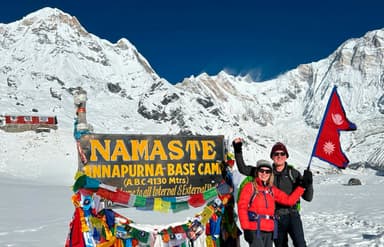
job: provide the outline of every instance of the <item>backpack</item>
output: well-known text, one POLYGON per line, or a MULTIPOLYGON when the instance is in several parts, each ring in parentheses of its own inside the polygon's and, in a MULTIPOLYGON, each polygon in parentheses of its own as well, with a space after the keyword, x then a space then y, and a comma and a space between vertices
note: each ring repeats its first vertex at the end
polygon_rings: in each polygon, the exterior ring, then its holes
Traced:
POLYGON ((248 176, 244 178, 240 184, 239 187, 237 194, 237 203, 238 203, 240 195, 241 192, 245 185, 246 184, 249 182, 251 182, 255 179, 254 178, 253 176, 248 176))
MULTIPOLYGON (((287 166, 288 170, 288 175, 293 185, 296 181, 293 175, 293 169, 295 169, 293 165, 288 164, 287 166)), ((300 198, 295 205, 296 208, 298 212, 299 212, 301 208, 301 205, 300 198)))
MULTIPOLYGON (((250 200, 248 204, 248 209, 250 206, 253 202, 256 196, 259 192, 257 189, 256 184, 255 182, 252 182, 252 185, 253 189, 252 194, 250 200)), ((268 185, 268 193, 272 195, 272 197, 274 197, 273 190, 272 192, 272 187, 268 185)))
MULTIPOLYGON (((253 192, 250 200, 249 205, 251 205, 255 197, 258 192, 257 190, 256 192, 256 188, 254 184, 254 180, 255 178, 251 176, 248 176, 244 178, 240 184, 238 191, 237 198, 237 202, 238 202, 240 195, 241 192, 245 185, 249 182, 251 182, 253 185, 253 192)), ((269 192, 272 194, 273 194, 271 188, 269 188, 269 192)))
POLYGON ((288 169, 288 175, 290 179, 293 184, 296 182, 292 172, 294 168, 294 166, 289 164, 287 165, 288 169))
MULTIPOLYGON (((252 176, 248 176, 244 178, 240 184, 239 187, 237 194, 237 202, 238 202, 240 195, 241 192, 246 183, 250 182, 254 180, 254 177, 252 176)), ((293 172, 294 166, 289 164, 287 165, 288 171, 288 175, 292 183, 294 184, 296 181, 293 175, 293 172)), ((296 204, 296 208, 299 212, 301 208, 300 201, 299 199, 298 202, 296 204)), ((255 194, 251 197, 253 201, 255 194)))
MULTIPOLYGON (((259 191, 257 189, 256 184, 253 180, 251 183, 252 183, 253 191, 250 200, 248 204, 248 219, 251 221, 256 221, 257 223, 257 237, 260 238, 260 232, 261 220, 262 218, 267 219, 272 219, 274 222, 274 228, 273 235, 273 239, 277 239, 278 230, 278 226, 277 219, 276 215, 270 216, 271 215, 256 214, 255 212, 249 211, 249 209, 259 191)), ((274 197, 272 189, 272 186, 268 186, 268 193, 269 193, 274 197)), ((265 191, 262 192, 265 193, 265 191)))

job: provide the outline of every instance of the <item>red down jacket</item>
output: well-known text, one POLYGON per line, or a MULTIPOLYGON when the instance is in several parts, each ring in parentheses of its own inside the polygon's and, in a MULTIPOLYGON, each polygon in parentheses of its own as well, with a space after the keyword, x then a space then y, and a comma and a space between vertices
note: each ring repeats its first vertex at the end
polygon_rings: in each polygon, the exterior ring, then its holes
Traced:
POLYGON ((251 211, 262 217, 260 217, 260 230, 270 232, 274 230, 274 220, 273 220, 275 209, 275 201, 281 204, 287 205, 289 206, 294 205, 303 193, 304 189, 299 186, 289 195, 274 186, 264 186, 259 178, 255 178, 256 183, 258 192, 254 198, 252 203, 253 204, 249 206, 250 201, 254 191, 253 182, 248 182, 241 191, 238 203, 238 213, 240 222, 242 229, 247 230, 257 230, 257 221, 250 221, 248 217, 248 211, 251 211), (270 219, 263 218, 266 216, 271 216, 270 219))

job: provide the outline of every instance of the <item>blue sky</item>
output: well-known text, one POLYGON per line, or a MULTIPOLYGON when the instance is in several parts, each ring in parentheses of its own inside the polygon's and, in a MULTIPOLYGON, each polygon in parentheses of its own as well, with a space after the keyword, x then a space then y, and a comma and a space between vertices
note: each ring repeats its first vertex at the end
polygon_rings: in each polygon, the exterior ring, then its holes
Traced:
POLYGON ((114 43, 121 38, 127 38, 149 62, 158 74, 172 83, 180 82, 184 78, 204 72, 214 75, 223 70, 235 75, 244 75, 248 73, 257 81, 267 80, 296 67, 300 64, 314 62, 327 57, 348 39, 361 37, 368 31, 384 28, 384 0, 323 0, 319 1, 289 0, 239 0, 235 1, 197 0, 192 1, 182 0, 167 1, 158 0, 93 1, 85 0, 18 0, 1 3, 0 23, 9 23, 20 19, 24 16, 43 7, 54 7, 77 17, 87 31, 114 43))

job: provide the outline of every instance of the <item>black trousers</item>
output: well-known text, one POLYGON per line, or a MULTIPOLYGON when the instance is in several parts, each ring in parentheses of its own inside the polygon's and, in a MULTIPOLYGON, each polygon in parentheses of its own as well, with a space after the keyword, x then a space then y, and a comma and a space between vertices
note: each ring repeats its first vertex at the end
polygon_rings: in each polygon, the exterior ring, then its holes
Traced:
POLYGON ((303 227, 300 215, 297 211, 292 211, 288 213, 283 215, 280 215, 278 221, 278 234, 277 239, 274 240, 275 246, 276 247, 288 247, 288 233, 291 238, 294 246, 297 247, 306 247, 306 243, 305 241, 303 227))
POLYGON ((257 236, 257 232, 256 230, 250 231, 248 229, 246 233, 244 230, 244 236, 249 245, 249 247, 272 247, 273 241, 273 232, 270 232, 260 231, 259 236, 257 236))

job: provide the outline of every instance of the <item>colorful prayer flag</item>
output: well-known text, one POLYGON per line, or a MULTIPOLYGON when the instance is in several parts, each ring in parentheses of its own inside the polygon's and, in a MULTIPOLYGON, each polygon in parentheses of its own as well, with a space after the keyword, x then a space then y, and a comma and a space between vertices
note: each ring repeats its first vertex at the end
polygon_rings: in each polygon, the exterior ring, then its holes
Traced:
POLYGON ((217 193, 217 189, 214 187, 210 189, 203 192, 203 197, 205 201, 206 201, 217 196, 218 195, 217 193))
POLYGON ((154 209, 155 211, 164 212, 164 213, 168 212, 171 207, 171 202, 166 201, 161 198, 155 198, 154 201, 154 209))
POLYGON ((171 208, 173 213, 175 213, 185 210, 189 209, 189 206, 188 202, 179 202, 177 203, 171 203, 171 208))
POLYGON ((136 195, 134 206, 137 207, 145 207, 146 205, 146 198, 138 195, 136 195))

